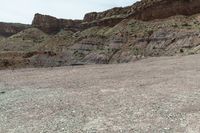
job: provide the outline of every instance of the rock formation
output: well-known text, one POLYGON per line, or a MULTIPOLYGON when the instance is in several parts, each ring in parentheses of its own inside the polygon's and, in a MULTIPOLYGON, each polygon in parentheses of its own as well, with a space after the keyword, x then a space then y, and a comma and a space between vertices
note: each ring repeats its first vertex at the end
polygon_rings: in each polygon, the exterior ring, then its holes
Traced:
POLYGON ((31 26, 28 25, 22 24, 9 23, 6 23, 0 22, 0 36, 5 36, 5 37, 13 35, 31 26))
POLYGON ((112 17, 118 17, 122 16, 126 18, 132 18, 140 20, 147 21, 157 19, 161 19, 169 17, 176 15, 192 15, 200 12, 200 1, 198 0, 143 0, 139 2, 137 2, 131 6, 130 6, 123 8, 115 8, 102 12, 99 13, 95 12, 89 13, 85 15, 84 20, 85 21, 89 22, 105 18, 112 17))
POLYGON ((68 29, 74 31, 79 31, 95 26, 113 26, 125 19, 136 19, 146 21, 157 19, 162 19, 176 15, 192 15, 200 12, 200 1, 198 0, 143 0, 139 2, 137 2, 131 6, 126 7, 122 8, 122 7, 115 8, 102 12, 96 13, 98 12, 94 12, 86 14, 83 20, 76 20, 58 19, 54 17, 47 15, 35 14, 35 16, 32 23, 32 26, 40 29, 45 32, 50 34, 55 33, 56 33, 62 29, 68 29))
POLYGON ((200 53, 200 31, 200 0, 143 0, 127 7, 114 8, 103 12, 94 12, 86 14, 83 20, 76 20, 58 19, 54 17, 46 15, 36 14, 31 25, 32 26, 0 23, 0 68, 13 67, 40 67, 87 64, 99 63, 103 64, 131 62, 143 58, 151 56, 161 56, 184 55, 200 53))
POLYGON ((62 19, 58 19, 54 17, 47 15, 43 15, 36 13, 38 14, 35 14, 32 24, 32 26, 38 28, 47 33, 52 34, 59 32, 62 29, 69 29, 75 31, 79 30, 80 26, 79 26, 82 21, 78 20, 72 20, 62 19))
POLYGON ((143 1, 136 3, 138 4, 133 5, 131 9, 131 13, 129 16, 129 18, 133 18, 146 21, 151 20, 157 19, 161 19, 169 17, 176 15, 192 15, 200 12, 200 1, 198 0, 151 0, 143 0, 143 1))
POLYGON ((84 21, 89 22, 90 22, 97 20, 101 20, 99 19, 114 17, 115 15, 115 17, 119 16, 118 17, 122 16, 126 17, 124 16, 128 16, 129 7, 124 8, 120 7, 116 7, 118 8, 114 8, 103 12, 98 13, 96 12, 89 13, 84 16, 84 21))

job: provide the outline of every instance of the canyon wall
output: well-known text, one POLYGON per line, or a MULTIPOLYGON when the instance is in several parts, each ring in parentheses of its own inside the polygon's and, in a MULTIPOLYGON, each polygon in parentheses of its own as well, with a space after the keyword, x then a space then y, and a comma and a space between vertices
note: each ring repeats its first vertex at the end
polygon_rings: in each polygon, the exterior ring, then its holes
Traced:
MULTIPOLYGON (((200 0, 143 0, 141 1, 136 3, 130 6, 124 7, 118 7, 102 12, 97 12, 87 13, 84 18, 83 20, 58 19, 57 18, 52 16, 39 14, 35 14, 33 21, 31 26, 39 29, 49 34, 54 34, 58 32, 63 29, 66 30, 70 30, 74 32, 81 31, 88 28, 96 26, 107 26, 112 27, 119 23, 120 22, 125 19, 136 19, 144 21, 148 21, 156 19, 162 19, 170 17, 176 15, 192 15, 200 12, 200 0)), ((30 25, 19 24, 5 23, 0 23, 0 35, 3 36, 10 36, 30 27, 30 25)))
POLYGON ((200 12, 200 0, 143 0, 141 1, 136 3, 130 6, 124 7, 119 7, 115 8, 102 12, 96 13, 98 12, 87 13, 84 18, 83 20, 76 20, 58 19, 54 17, 47 15, 36 14, 33 20, 32 25, 34 27, 38 28, 47 33, 52 34, 56 33, 62 29, 64 29, 74 31, 80 31, 91 27, 98 26, 110 26, 110 27, 114 26, 120 22, 125 19, 136 19, 144 21, 148 21, 156 19, 162 19, 170 17, 176 15, 192 15, 200 12))
POLYGON ((38 14, 35 14, 32 24, 33 27, 38 28, 47 33, 52 34, 59 32, 62 29, 66 29, 68 28, 74 31, 75 31, 79 30, 79 26, 82 21, 80 20, 72 20, 62 19, 58 19, 54 17, 48 15, 44 15, 40 14, 36 13, 38 14))
POLYGON ((140 20, 147 21, 157 19, 162 19, 177 15, 184 15, 188 16, 196 14, 200 12, 200 0, 156 0, 151 2, 144 2, 149 0, 147 0, 144 1, 140 3, 142 4, 137 4, 137 8, 135 10, 131 10, 133 11, 129 16, 129 18, 134 18, 140 20))
POLYGON ((200 0, 143 0, 139 2, 137 2, 131 6, 126 7, 122 8, 123 7, 118 8, 114 8, 106 11, 97 13, 98 12, 94 12, 86 14, 84 18, 84 21, 89 22, 105 18, 112 17, 118 17, 122 16, 126 18, 134 18, 140 20, 147 21, 157 19, 161 19, 169 17, 176 15, 192 15, 200 12, 200 0))
POLYGON ((4 37, 10 36, 19 32, 31 26, 28 25, 22 24, 9 23, 6 23, 0 22, 0 36, 6 36, 4 37))

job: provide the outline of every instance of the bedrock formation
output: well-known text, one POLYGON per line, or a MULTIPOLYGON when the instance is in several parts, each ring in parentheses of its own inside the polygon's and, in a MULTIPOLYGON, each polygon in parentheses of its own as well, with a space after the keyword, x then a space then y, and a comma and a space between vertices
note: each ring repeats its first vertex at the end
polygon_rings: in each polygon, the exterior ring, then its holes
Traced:
POLYGON ((87 13, 82 20, 60 19, 49 15, 35 14, 31 25, 14 23, 0 23, 0 68, 37 67, 43 67, 69 65, 92 64, 99 64, 121 63, 130 62, 151 56, 161 56, 184 55, 199 53, 200 45, 199 47, 200 11, 200 0, 144 0, 134 3, 133 5, 125 7, 116 7, 103 12, 95 12, 87 13))

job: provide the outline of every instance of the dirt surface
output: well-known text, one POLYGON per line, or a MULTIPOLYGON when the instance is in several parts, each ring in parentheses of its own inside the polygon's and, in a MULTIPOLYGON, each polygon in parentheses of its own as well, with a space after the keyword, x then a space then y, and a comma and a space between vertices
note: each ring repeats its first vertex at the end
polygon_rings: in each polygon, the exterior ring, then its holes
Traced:
POLYGON ((193 55, 182 57, 178 56, 174 57, 167 57, 151 58, 128 64, 106 65, 96 65, 69 67, 30 69, 8 70, 0 70, 0 133, 81 133, 119 133, 133 132, 140 133, 155 133, 159 132, 166 133, 170 133, 174 132, 179 133, 200 133, 200 127, 200 55, 193 55))

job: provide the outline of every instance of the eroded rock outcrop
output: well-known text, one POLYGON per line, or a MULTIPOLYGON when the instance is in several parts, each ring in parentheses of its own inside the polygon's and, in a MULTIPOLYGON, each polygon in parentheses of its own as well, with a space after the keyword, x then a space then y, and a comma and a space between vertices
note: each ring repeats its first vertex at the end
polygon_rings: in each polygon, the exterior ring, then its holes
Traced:
POLYGON ((94 12, 86 14, 83 21, 90 22, 101 19, 106 18, 112 17, 112 18, 116 17, 120 18, 133 18, 135 19, 147 21, 155 19, 161 19, 169 17, 176 15, 192 15, 200 12, 200 1, 198 0, 143 0, 139 2, 137 2, 131 6, 126 7, 122 8, 115 8, 102 12, 96 13, 98 12, 94 12))
POLYGON ((198 0, 143 0, 139 2, 137 2, 131 6, 114 8, 106 11, 97 13, 98 12, 94 12, 86 14, 83 20, 76 20, 58 19, 54 17, 47 15, 35 14, 35 16, 32 23, 32 26, 40 29, 45 32, 49 34, 53 34, 58 32, 62 29, 65 29, 73 31, 80 31, 91 27, 98 26, 110 26, 110 27, 114 26, 120 22, 125 19, 136 19, 146 21, 157 19, 162 19, 176 15, 192 15, 200 12, 200 1, 198 0))
MULTIPOLYGON (((58 19, 54 17, 46 15, 36 14, 33 21, 32 27, 22 31, 12 36, 0 38, 0 68, 13 67, 38 67, 61 66, 66 65, 95 64, 122 63, 135 61, 139 59, 151 56, 161 56, 184 55, 200 53, 200 34, 199 30, 200 24, 200 0, 143 0, 131 6, 121 8, 115 8, 99 13, 94 12, 85 15, 84 20, 74 20, 58 19)), ((8 33, 16 33, 10 28, 6 28, 8 33)))
POLYGON ((152 1, 148 0, 144 0, 138 3, 137 3, 131 7, 131 13, 129 16, 129 18, 133 18, 146 21, 151 20, 158 19, 162 19, 170 17, 176 15, 185 15, 190 16, 188 15, 193 15, 200 12, 200 1, 198 0, 154 0, 152 1))
POLYGON ((3 36, 7 37, 15 34, 25 29, 31 27, 29 25, 21 24, 10 23, 6 23, 0 22, 0 35, 3 36))
POLYGON ((83 21, 77 20, 72 20, 62 19, 58 19, 54 17, 48 15, 44 15, 40 14, 36 13, 38 14, 35 14, 32 24, 33 27, 38 28, 45 32, 49 34, 53 34, 58 32, 62 29, 69 29, 75 31, 79 30, 80 26, 80 23, 83 21))
POLYGON ((90 22, 101 19, 105 18, 116 17, 120 17, 124 16, 124 17, 128 15, 129 7, 124 8, 120 7, 116 7, 118 8, 114 8, 103 12, 98 13, 96 12, 87 13, 84 17, 84 21, 89 22, 90 22))

